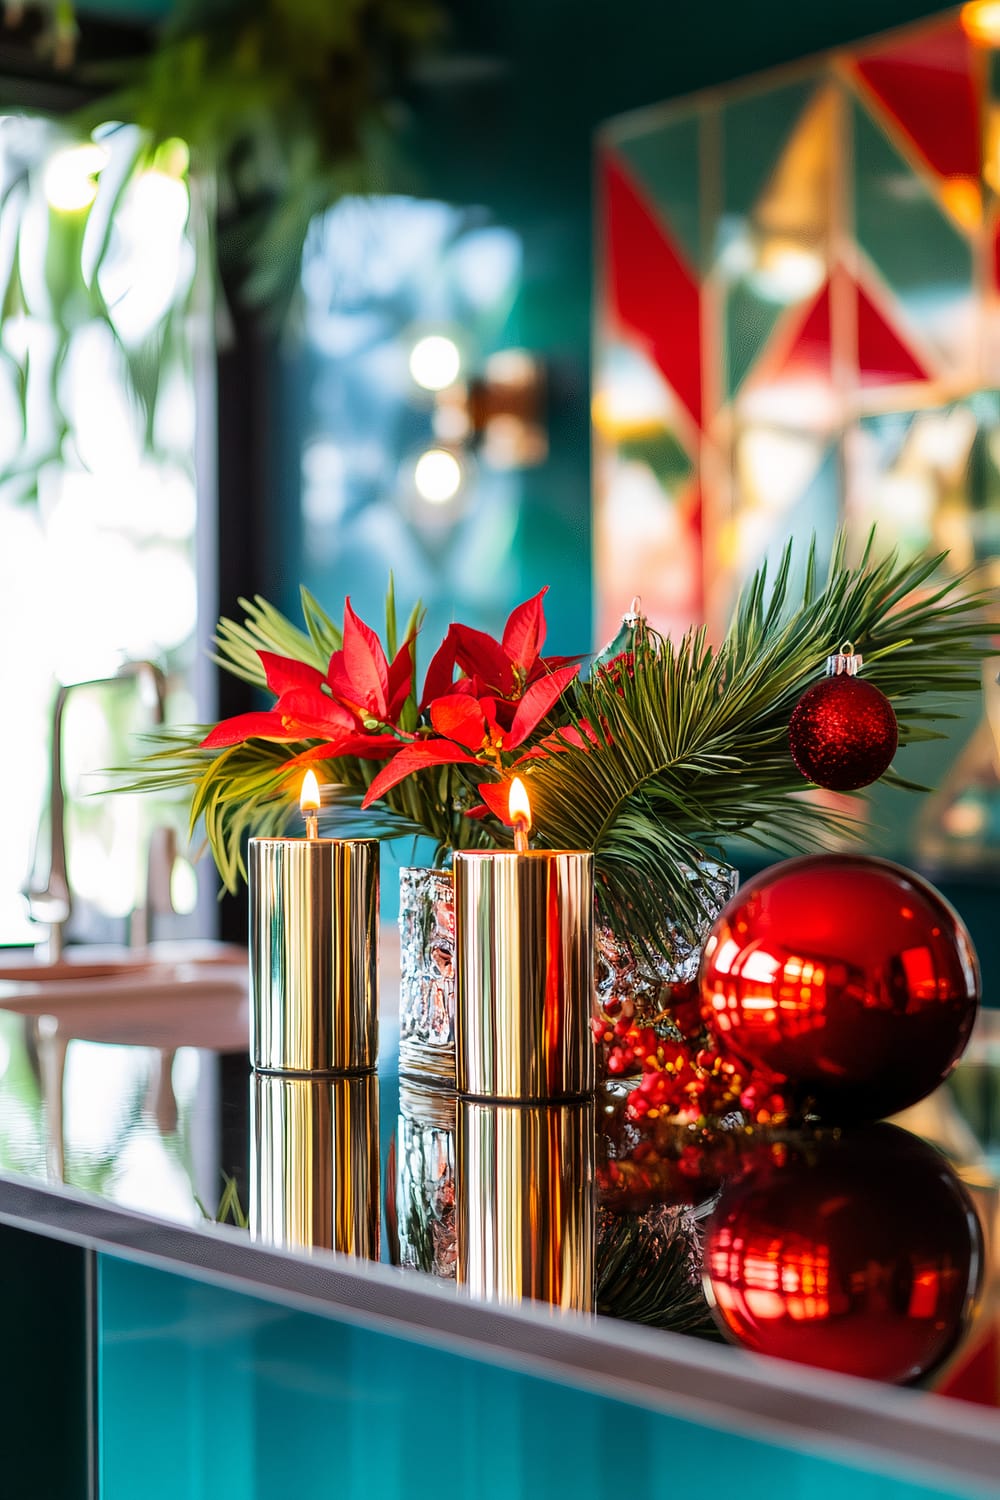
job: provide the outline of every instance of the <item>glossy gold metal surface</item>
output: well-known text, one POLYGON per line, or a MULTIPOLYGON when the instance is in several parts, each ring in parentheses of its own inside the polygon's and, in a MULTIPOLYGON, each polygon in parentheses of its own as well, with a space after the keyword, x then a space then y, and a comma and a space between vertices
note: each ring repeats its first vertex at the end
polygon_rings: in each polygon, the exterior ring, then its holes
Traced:
POLYGON ((464 1096, 525 1101, 548 1101, 589 1095, 595 1088, 594 1048, 590 1025, 594 1002, 593 925, 593 861, 590 852, 477 852, 457 852, 454 864, 456 907, 456 1052, 458 1092, 464 1096))
POLYGON ((255 1067, 279 1072, 332 1073, 365 1071, 376 1065, 378 1039, 378 948, 379 844, 373 840, 290 839, 251 839, 249 844, 251 1057, 255 1067))
POLYGON ((376 1074, 329 1078, 254 1073, 251 1082, 251 1171, 249 1212, 251 1237, 257 1242, 284 1249, 327 1249, 376 1260, 380 1257, 378 1083, 376 1074))
POLYGON ((593 1102, 543 1106, 501 1105, 459 1099, 457 1115, 456 1180, 458 1279, 474 1296, 512 1305, 526 1298, 552 1303, 562 1309, 593 1311, 595 1246, 595 1108, 593 1102))

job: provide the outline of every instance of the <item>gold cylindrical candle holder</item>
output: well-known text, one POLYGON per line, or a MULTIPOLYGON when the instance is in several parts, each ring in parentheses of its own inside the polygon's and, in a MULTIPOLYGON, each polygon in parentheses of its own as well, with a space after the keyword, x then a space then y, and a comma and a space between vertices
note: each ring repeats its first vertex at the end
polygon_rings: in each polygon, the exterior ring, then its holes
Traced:
POLYGON ((595 1105, 591 1102, 546 1106, 500 1105, 462 1099, 458 1100, 456 1154, 457 1278, 474 1296, 511 1305, 526 1298, 547 1302, 568 1310, 594 1310, 595 1221, 595 1105))
POLYGON ((254 1073, 251 1084, 250 1232, 255 1241, 283 1249, 326 1249, 377 1260, 380 1252, 378 1086, 376 1074, 326 1078, 254 1073))
POLYGON ((377 841, 306 838, 274 838, 249 841, 251 1059, 255 1068, 276 1072, 319 1073, 361 1072, 375 1068, 378 1043, 378 952, 379 846, 377 841))
POLYGON ((460 1095, 500 1100, 547 1101, 586 1096, 595 1090, 594 1046, 590 1025, 593 1008, 593 859, 589 851, 456 852, 454 866, 456 909, 456 1084, 460 1095))

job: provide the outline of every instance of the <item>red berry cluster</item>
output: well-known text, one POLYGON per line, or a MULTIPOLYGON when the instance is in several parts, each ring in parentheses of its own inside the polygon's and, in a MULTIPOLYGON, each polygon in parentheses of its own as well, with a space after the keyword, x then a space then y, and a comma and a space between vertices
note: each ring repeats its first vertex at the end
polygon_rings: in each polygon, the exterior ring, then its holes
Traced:
POLYGON ((774 1124, 786 1115, 786 1103, 772 1078, 747 1072, 717 1050, 705 1034, 695 985, 675 985, 669 1011, 654 1024, 636 1024, 632 1002, 610 999, 603 1005, 603 1016, 592 1023, 595 1042, 605 1048, 604 1065, 610 1078, 624 1078, 639 1072, 639 1082, 628 1098, 627 1113, 632 1120, 665 1116, 679 1124, 718 1121, 740 1110, 756 1124, 774 1124))

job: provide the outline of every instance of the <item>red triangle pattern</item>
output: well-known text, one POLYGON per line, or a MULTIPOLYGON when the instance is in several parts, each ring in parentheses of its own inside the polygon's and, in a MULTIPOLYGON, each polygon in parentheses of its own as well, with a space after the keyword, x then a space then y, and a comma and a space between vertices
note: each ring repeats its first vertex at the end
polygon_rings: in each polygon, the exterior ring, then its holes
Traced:
POLYGON ((981 126, 979 105, 973 70, 974 49, 956 17, 908 40, 893 42, 888 48, 863 55, 855 62, 858 73, 918 149, 931 168, 942 178, 979 176, 981 161, 981 126))
POLYGON ((859 283, 855 283, 857 298, 857 344, 860 382, 864 386, 877 386, 894 383, 930 380, 931 375, 899 334, 885 319, 879 309, 859 283))
POLYGON ((608 152, 602 158, 607 255, 607 279, 611 309, 621 331, 635 339, 646 351, 699 427, 702 419, 701 300, 699 285, 689 272, 665 225, 648 205, 622 165, 608 152))
MULTIPOLYGON (((841 267, 834 272, 839 284, 853 288, 857 321, 856 333, 859 381, 864 387, 929 380, 932 376, 901 335, 890 325, 865 289, 841 267)), ((799 315, 800 320, 790 340, 769 359, 766 353, 753 379, 771 382, 808 378, 832 380, 831 311, 831 283, 829 279, 799 315)))
POLYGON ((830 282, 826 281, 812 302, 799 311, 800 320, 790 340, 774 359, 768 360, 766 356, 760 368, 762 377, 768 381, 805 378, 831 381, 831 335, 830 282))

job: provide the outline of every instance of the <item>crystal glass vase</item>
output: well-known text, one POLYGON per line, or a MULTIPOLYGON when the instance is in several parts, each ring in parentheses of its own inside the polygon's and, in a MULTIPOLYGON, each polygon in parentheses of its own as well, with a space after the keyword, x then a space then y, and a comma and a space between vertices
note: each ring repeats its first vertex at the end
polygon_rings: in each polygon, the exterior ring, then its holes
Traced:
POLYGON ((400 1074, 454 1087, 455 1076, 455 917, 453 881, 450 871, 406 866, 400 872, 400 1074))

